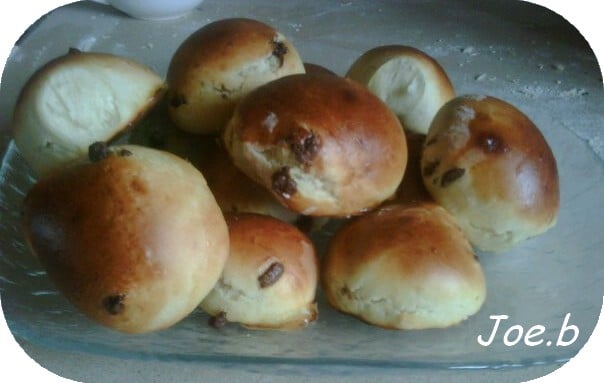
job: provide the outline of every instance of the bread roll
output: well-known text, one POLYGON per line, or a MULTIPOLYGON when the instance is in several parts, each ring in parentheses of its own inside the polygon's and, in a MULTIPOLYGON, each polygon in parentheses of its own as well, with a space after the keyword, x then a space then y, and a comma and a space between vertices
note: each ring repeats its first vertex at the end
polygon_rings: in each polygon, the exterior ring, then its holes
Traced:
POLYGON ((220 131, 231 116, 235 106, 241 98, 251 90, 263 84, 289 74, 304 73, 304 67, 297 51, 285 36, 270 26, 256 20, 236 18, 216 21, 204 26, 192 34, 178 47, 171 60, 167 74, 167 80, 169 88, 170 114, 178 127, 191 133, 210 133, 220 131))
POLYGON ((422 173, 425 185, 434 199, 448 210, 456 217, 472 244, 484 251, 503 251, 526 239, 544 232, 555 224, 559 208, 559 184, 556 160, 543 135, 531 120, 513 105, 493 97, 483 96, 460 96, 444 105, 435 117, 426 139, 422 160, 422 173))
POLYGON ((437 61, 422 51, 413 47, 397 45, 389 45, 374 48, 366 52, 355 61, 347 72, 346 76, 366 86, 392 109, 401 120, 404 128, 414 132, 426 134, 428 130, 433 117, 442 105, 455 96, 454 89, 445 71, 437 61))
POLYGON ((93 320, 112 329, 129 333, 143 333, 166 328, 178 322, 195 309, 217 281, 224 267, 229 251, 228 231, 224 218, 202 176, 192 165, 176 156, 157 150, 130 145, 108 148, 96 143, 91 147, 90 156, 93 161, 61 169, 36 183, 26 196, 23 208, 23 227, 26 240, 59 290, 76 307, 93 320))
POLYGON ((281 78, 254 90, 239 104, 223 135, 225 146, 236 166, 246 174, 269 190, 288 208, 305 215, 320 216, 343 216, 358 214, 376 206, 393 195, 404 174, 407 158, 406 140, 399 121, 383 102, 360 85, 340 77, 326 74, 300 74, 281 78))
POLYGON ((482 270, 469 243, 450 214, 440 206, 428 203, 415 205, 391 205, 353 219, 344 225, 333 237, 321 267, 321 281, 328 302, 337 309, 357 317, 370 324, 393 329, 410 329, 443 328, 457 324, 478 311, 486 298, 486 285, 482 270))
POLYGON ((49 62, 39 69, 27 82, 21 92, 14 110, 13 123, 13 132, 16 145, 24 158, 36 175, 43 176, 85 155, 89 145, 96 141, 108 141, 128 128, 159 100, 165 88, 164 80, 149 68, 126 58, 104 53, 91 53, 71 50, 68 54, 59 57, 49 62))
POLYGON ((316 320, 318 313, 315 298, 318 279, 318 262, 312 242, 301 232, 291 225, 271 217, 248 213, 248 214, 227 214, 230 240, 230 254, 222 276, 210 294, 202 301, 201 308, 211 315, 222 315, 230 322, 236 322, 250 328, 278 329, 287 330, 301 328, 316 320))

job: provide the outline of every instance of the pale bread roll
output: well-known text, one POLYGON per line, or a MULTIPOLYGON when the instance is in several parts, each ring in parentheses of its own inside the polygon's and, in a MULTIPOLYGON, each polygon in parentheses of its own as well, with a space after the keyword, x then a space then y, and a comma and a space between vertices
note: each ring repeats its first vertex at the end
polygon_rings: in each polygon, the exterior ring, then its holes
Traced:
POLYGON ((295 48, 285 36, 271 26, 256 20, 241 18, 219 20, 206 25, 196 31, 183 41, 172 57, 167 74, 169 105, 169 112, 176 125, 180 128, 191 133, 210 133, 222 130, 231 116, 235 106, 243 96, 256 87, 286 75, 304 72, 303 62, 295 48))
POLYGON ((272 217, 249 213, 245 214, 227 214, 230 240, 230 254, 222 275, 212 291, 201 303, 201 308, 211 315, 224 315, 227 321, 239 323, 246 327, 255 328, 288 330, 302 328, 317 319, 318 313, 315 297, 318 280, 318 263, 313 244, 308 237, 293 226, 272 217))
POLYGON ((459 323, 477 312, 483 305, 486 295, 486 284, 482 269, 475 256, 472 248, 453 218, 445 209, 433 203, 424 204, 391 205, 355 218, 348 222, 334 235, 321 265, 321 283, 328 302, 337 309, 357 317, 370 324, 391 329, 412 329, 445 328, 459 323))
POLYGON ((389 45, 374 48, 366 52, 357 59, 348 70, 346 76, 366 86, 392 109, 400 119, 405 129, 426 135, 433 117, 442 105, 455 96, 453 85, 442 66, 433 58, 421 50, 412 47, 399 45, 389 45))
POLYGON ((127 129, 158 101, 165 88, 164 80, 149 68, 126 58, 104 53, 93 53, 71 50, 68 54, 59 57, 49 62, 38 70, 24 86, 14 109, 13 124, 13 133, 15 142, 21 154, 37 176, 42 176, 86 155, 89 145, 96 141, 108 141, 127 129))
POLYGON ((468 95, 455 98, 442 107, 435 118, 425 141, 422 159, 422 175, 426 187, 434 199, 453 214, 473 245, 482 250, 497 252, 509 249, 520 242, 544 232, 556 223, 559 207, 559 182, 556 160, 544 136, 532 121, 516 107, 502 100, 493 97, 468 95))
POLYGON ((376 206, 393 195, 405 172, 407 153, 405 137, 399 121, 383 102, 365 88, 351 80, 328 74, 299 74, 281 78, 256 89, 247 95, 238 106, 223 135, 225 147, 236 166, 275 195, 279 201, 292 210, 309 216, 345 216, 362 213, 376 206))
POLYGON ((23 227, 26 241, 60 291, 78 309, 97 323, 125 333, 144 333, 170 327, 195 310, 220 277, 229 252, 228 230, 223 216, 201 174, 185 160, 165 152, 133 145, 127 145, 107 149, 102 145, 94 145, 90 153, 94 161, 63 168, 38 181, 26 196, 23 208, 23 227))

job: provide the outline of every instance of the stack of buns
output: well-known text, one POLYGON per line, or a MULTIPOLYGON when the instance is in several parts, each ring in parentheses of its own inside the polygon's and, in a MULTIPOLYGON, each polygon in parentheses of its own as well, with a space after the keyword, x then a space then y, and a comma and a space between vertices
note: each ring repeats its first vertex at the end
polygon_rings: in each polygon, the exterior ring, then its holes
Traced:
POLYGON ((373 48, 358 57, 343 77, 318 64, 304 62, 293 44, 275 28, 256 20, 237 18, 210 22, 186 38, 172 56, 165 80, 142 65, 108 54, 75 52, 43 68, 25 86, 15 110, 15 141, 24 158, 39 177, 23 204, 23 227, 27 242, 57 286, 76 307, 98 323, 122 332, 143 333, 172 326, 198 307, 211 316, 209 323, 217 328, 233 321, 251 329, 286 329, 303 328, 318 319, 317 292, 322 291, 333 308, 381 328, 418 329, 453 326, 479 311, 486 299, 487 283, 475 251, 503 251, 554 226, 559 208, 558 178, 555 159, 541 131, 518 108, 490 96, 458 96, 441 64, 417 48, 391 45, 373 48), (332 218, 340 222, 324 254, 317 254, 311 231, 332 218), (72 85, 79 80, 105 85, 99 92, 79 99, 72 85), (117 133, 129 133, 131 145, 110 144, 117 133), (61 103, 62 109, 44 110, 37 106, 61 103), (85 120, 102 119, 82 133, 85 120), (82 118, 70 119, 76 109, 82 118))

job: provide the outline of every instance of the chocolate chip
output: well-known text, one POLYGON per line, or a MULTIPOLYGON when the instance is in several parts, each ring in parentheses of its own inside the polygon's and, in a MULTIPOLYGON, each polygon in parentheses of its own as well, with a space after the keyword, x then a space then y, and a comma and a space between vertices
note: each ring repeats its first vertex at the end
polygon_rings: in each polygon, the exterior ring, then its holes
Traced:
POLYGON ((440 160, 435 160, 430 162, 429 162, 423 167, 422 172, 424 176, 428 177, 434 174, 440 164, 440 160))
POLYGON ((457 180, 465 174, 465 169, 461 168, 454 168, 447 170, 443 175, 440 183, 441 187, 446 187, 457 180))
POLYGON ((111 315, 115 315, 119 314, 123 311, 125 307, 124 302, 125 298, 125 294, 119 294, 115 295, 111 295, 104 298, 102 302, 102 305, 107 312, 111 315))
POLYGON ((227 322, 226 312, 222 311, 220 312, 214 316, 210 317, 208 324, 213 327, 218 329, 219 328, 225 327, 227 325, 228 321, 227 322))
POLYGON ((289 198, 297 191, 297 187, 296 182, 289 176, 289 167, 283 167, 272 175, 272 186, 273 190, 285 198, 289 198))
POLYGON ((273 48, 272 55, 273 55, 278 58, 279 62, 279 67, 282 67, 284 63, 284 55, 288 53, 288 49, 286 45, 281 41, 273 40, 272 42, 273 48))
POLYGON ((118 151, 118 155, 122 157, 132 156, 130 155, 134 154, 130 151, 126 149, 121 149, 118 151))
POLYGON ((108 157, 110 153, 108 147, 105 142, 99 141, 90 145, 88 149, 88 156, 91 162, 97 162, 102 160, 108 157))
POLYGON ((286 140, 295 156, 297 161, 305 165, 307 165, 315 158, 319 151, 320 147, 319 139, 311 132, 302 128, 298 128, 286 138, 286 140))
POLYGON ((177 108, 182 105, 187 104, 186 98, 182 95, 178 94, 176 94, 171 98, 170 103, 170 104, 173 108, 177 108))
POLYGON ((258 277, 260 288, 265 288, 270 286, 277 282, 280 278, 284 271, 284 265, 278 262, 273 262, 269 267, 263 274, 258 277))

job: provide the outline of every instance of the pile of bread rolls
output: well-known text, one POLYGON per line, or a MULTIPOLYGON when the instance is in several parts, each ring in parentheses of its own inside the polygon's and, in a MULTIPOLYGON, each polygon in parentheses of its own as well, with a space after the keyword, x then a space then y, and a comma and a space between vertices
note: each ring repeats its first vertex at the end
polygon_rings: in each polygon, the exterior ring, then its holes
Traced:
POLYGON ((486 297, 486 282, 475 250, 500 252, 549 229, 556 221, 559 205, 558 179, 555 158, 539 129, 521 111, 504 101, 488 96, 457 96, 444 69, 424 52, 408 46, 381 46, 361 54, 343 77, 316 63, 305 63, 291 42, 277 30, 260 21, 239 18, 218 20, 202 27, 183 41, 172 57, 165 79, 140 63, 113 55, 72 50, 41 68, 24 86, 14 112, 14 137, 16 145, 38 179, 23 202, 23 229, 26 241, 60 291, 82 312, 98 323, 123 332, 141 333, 168 328, 199 307, 211 316, 210 324, 217 328, 233 321, 249 328, 278 329, 302 328, 318 319, 317 292, 320 288, 331 306, 370 324, 393 329, 417 329, 453 326, 479 311, 486 297), (339 222, 325 254, 318 254, 311 234, 331 218, 339 222), (140 135, 138 120, 152 113, 162 115, 140 135), (133 138, 128 145, 117 140, 124 134, 133 138))

